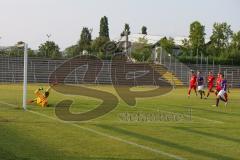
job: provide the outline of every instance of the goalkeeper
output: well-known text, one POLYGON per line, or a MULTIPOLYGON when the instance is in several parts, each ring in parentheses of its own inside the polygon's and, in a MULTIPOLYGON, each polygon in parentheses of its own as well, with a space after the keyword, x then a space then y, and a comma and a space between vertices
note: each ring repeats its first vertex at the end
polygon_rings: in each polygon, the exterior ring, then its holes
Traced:
POLYGON ((35 102, 38 103, 36 104, 42 107, 46 107, 50 106, 48 104, 48 100, 47 98, 49 97, 51 86, 50 86, 46 89, 48 90, 43 91, 45 90, 42 88, 37 89, 34 93, 35 94, 37 98, 33 99, 28 101, 29 104, 31 104, 35 102))

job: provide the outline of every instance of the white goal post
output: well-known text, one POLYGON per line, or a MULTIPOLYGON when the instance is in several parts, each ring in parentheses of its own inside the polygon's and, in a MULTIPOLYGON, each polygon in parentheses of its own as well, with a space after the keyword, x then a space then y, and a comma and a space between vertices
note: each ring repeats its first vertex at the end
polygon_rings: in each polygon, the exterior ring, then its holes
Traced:
POLYGON ((27 69, 28 65, 27 67, 28 63, 28 44, 24 42, 18 42, 20 43, 16 44, 16 47, 20 48, 24 48, 24 61, 23 76, 23 90, 22 105, 23 109, 26 110, 27 108, 27 69))
POLYGON ((27 73, 28 57, 28 44, 26 43, 24 43, 24 71, 23 75, 24 73, 23 78, 24 76, 23 83, 23 102, 22 106, 23 104, 23 109, 26 110, 27 108, 26 101, 27 103, 27 73))

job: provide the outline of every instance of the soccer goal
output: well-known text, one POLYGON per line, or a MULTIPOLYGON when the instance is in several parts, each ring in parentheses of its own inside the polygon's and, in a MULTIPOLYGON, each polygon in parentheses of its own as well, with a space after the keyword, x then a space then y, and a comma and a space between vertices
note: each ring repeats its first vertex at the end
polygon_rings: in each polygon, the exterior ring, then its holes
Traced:
POLYGON ((23 45, 24 49, 24 62, 23 77, 23 102, 22 106, 25 111, 27 108, 26 101, 27 103, 27 76, 28 68, 27 70, 28 66, 27 67, 28 63, 28 47, 27 43, 23 43, 21 47, 20 45, 21 48, 23 45))
POLYGON ((4 47, 1 48, 0 61, 0 93, 1 97, 0 100, 1 106, 11 106, 15 108, 23 108, 25 111, 27 108, 27 103, 26 105, 27 95, 27 80, 28 74, 27 76, 28 60, 28 47, 27 43, 21 42, 20 42, 14 46, 4 47), (16 55, 18 56, 13 55, 13 52, 16 53, 22 54, 23 52, 23 56, 16 55))

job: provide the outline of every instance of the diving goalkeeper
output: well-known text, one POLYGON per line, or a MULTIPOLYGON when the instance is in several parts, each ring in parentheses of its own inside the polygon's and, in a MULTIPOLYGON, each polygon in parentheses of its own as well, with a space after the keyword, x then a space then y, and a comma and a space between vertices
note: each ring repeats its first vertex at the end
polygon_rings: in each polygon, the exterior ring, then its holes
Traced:
POLYGON ((51 86, 50 86, 46 89, 48 90, 43 91, 45 90, 42 88, 38 88, 40 89, 35 90, 34 95, 35 93, 36 98, 28 101, 28 104, 34 104, 32 103, 36 102, 36 104, 42 107, 47 107, 49 106, 48 101, 49 93, 50 95, 51 86))

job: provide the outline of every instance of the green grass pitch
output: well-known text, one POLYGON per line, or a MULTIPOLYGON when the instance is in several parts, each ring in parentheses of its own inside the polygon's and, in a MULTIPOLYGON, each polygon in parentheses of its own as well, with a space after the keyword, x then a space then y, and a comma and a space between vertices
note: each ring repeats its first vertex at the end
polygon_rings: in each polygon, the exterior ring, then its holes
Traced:
MULTIPOLYGON (((227 109, 224 108, 224 104, 220 103, 220 108, 210 106, 215 103, 215 96, 212 94, 208 100, 201 100, 192 93, 190 100, 187 97, 187 88, 178 88, 163 96, 138 99, 136 107, 130 107, 120 99, 116 109, 102 117, 86 122, 66 122, 59 120, 55 115, 53 105, 61 100, 66 98, 74 100, 74 104, 71 109, 73 113, 89 111, 102 102, 96 99, 80 96, 68 96, 52 91, 49 98, 49 103, 53 106, 46 108, 42 109, 37 106, 28 106, 29 110, 25 112, 20 108, 21 104, 21 95, 22 89, 21 85, 11 84, 6 85, 0 84, 0 160, 146 160, 185 159, 191 159, 198 160, 207 159, 229 160, 240 159, 240 116, 239 99, 240 93, 239 89, 232 89, 230 95, 230 101, 227 109), (145 113, 160 113, 166 116, 177 115, 183 115, 187 117, 179 120, 167 119, 169 120, 151 120, 121 119, 120 115, 126 114, 145 113)), ((89 86, 91 87, 117 95, 112 86, 89 86)), ((28 97, 33 98, 33 92, 42 84, 30 84, 28 87, 28 97)), ((144 90, 152 87, 140 87, 135 90, 144 90)))

